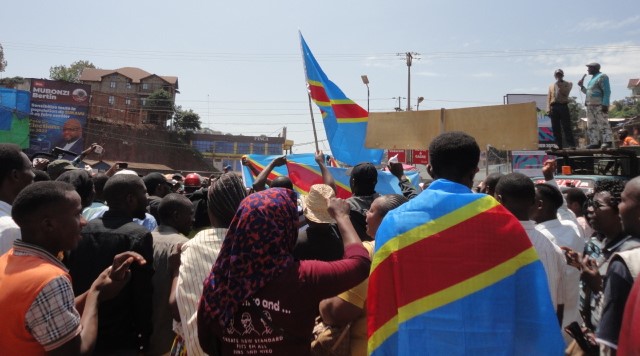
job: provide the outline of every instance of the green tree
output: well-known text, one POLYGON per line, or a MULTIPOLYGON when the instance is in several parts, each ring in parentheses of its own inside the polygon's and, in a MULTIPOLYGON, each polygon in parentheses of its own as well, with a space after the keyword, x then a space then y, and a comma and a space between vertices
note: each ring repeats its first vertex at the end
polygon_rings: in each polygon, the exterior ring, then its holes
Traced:
POLYGON ((611 108, 609 113, 609 117, 616 118, 630 118, 635 117, 640 115, 640 101, 635 101, 631 99, 624 99, 622 100, 614 101, 611 108))
POLYGON ((4 72, 7 65, 7 62, 4 57, 4 51, 2 46, 0 43, 0 72, 4 72))
POLYGON ((148 96, 145 102, 144 109, 147 113, 148 122, 153 124, 160 125, 164 127, 169 118, 171 118, 175 111, 175 109, 173 98, 170 93, 162 89, 158 89, 148 96))
POLYGON ((78 83, 83 70, 86 68, 96 68, 94 64, 89 61, 84 60, 80 60, 75 62, 68 66, 62 65, 54 66, 50 68, 50 79, 55 80, 61 80, 78 83))
POLYGON ((25 80, 25 78, 17 76, 15 77, 0 78, 0 86, 1 86, 9 88, 15 88, 18 84, 22 84, 25 80))
POLYGON ((194 131, 201 130, 201 123, 199 114, 195 113, 192 109, 183 110, 181 106, 177 106, 175 110, 174 118, 174 127, 176 130, 185 131, 189 130, 194 131))

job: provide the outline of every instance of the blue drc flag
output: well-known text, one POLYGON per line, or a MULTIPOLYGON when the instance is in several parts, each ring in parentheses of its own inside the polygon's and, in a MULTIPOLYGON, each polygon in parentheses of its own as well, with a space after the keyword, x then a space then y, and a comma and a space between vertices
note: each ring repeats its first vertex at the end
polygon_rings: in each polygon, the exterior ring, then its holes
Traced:
POLYGON ((365 142, 368 119, 368 112, 347 97, 325 74, 315 59, 301 34, 300 35, 308 90, 312 99, 321 111, 326 134, 332 153, 337 160, 353 166, 359 163, 368 162, 380 164, 384 151, 380 149, 369 149, 365 147, 365 142))
POLYGON ((419 195, 386 215, 377 231, 374 257, 372 263, 367 296, 368 350, 371 355, 563 355, 564 343, 558 321, 553 308, 543 267, 520 222, 493 198, 484 194, 472 193, 468 187, 440 178, 419 195))
MULTIPOLYGON (((315 161, 315 155, 310 153, 300 154, 286 155, 290 168, 292 163, 299 168, 304 167, 306 171, 307 175, 292 174, 287 165, 274 168, 268 178, 272 180, 280 176, 289 176, 294 185, 294 189, 300 194, 304 194, 308 193, 308 187, 312 184, 318 184, 322 183, 322 177, 319 167, 315 161)), ((247 165, 242 167, 243 179, 246 187, 251 187, 256 177, 258 172, 262 171, 274 159, 280 157, 279 155, 263 155, 251 154, 246 156, 247 161, 247 165)), ((389 172, 378 170, 378 180, 375 190, 381 194, 403 194, 398 184, 398 179, 389 172)), ((338 196, 351 195, 349 180, 350 178, 347 174, 347 168, 327 167, 334 179, 339 192, 338 196)), ((413 186, 417 188, 420 181, 420 177, 418 171, 405 171, 405 175, 411 182, 413 186)))

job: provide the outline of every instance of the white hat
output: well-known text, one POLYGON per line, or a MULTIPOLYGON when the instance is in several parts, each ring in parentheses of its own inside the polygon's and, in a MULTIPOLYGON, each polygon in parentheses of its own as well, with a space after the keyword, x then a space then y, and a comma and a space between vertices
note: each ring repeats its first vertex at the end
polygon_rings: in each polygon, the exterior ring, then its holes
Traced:
POLYGON ((318 223, 335 223, 335 221, 328 212, 328 207, 327 200, 332 197, 335 197, 335 192, 330 186, 323 184, 316 184, 311 186, 308 194, 302 197, 303 213, 308 220, 318 223))

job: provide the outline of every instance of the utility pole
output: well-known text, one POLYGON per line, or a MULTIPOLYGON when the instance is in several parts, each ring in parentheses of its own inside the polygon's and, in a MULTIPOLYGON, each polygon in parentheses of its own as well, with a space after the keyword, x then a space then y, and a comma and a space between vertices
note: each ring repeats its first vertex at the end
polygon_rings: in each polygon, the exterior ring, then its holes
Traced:
POLYGON ((404 97, 400 97, 400 96, 398 97, 394 97, 391 99, 397 99, 398 101, 398 106, 394 108, 396 110, 394 111, 400 112, 398 111, 403 111, 401 105, 401 99, 407 99, 404 97))
POLYGON ((414 52, 408 52, 404 53, 397 53, 398 56, 405 56, 407 66, 408 70, 408 79, 407 86, 408 84, 407 105, 407 111, 411 110, 410 100, 411 94, 411 68, 412 62, 414 58, 419 60, 419 58, 415 57, 420 55, 421 54, 414 52))

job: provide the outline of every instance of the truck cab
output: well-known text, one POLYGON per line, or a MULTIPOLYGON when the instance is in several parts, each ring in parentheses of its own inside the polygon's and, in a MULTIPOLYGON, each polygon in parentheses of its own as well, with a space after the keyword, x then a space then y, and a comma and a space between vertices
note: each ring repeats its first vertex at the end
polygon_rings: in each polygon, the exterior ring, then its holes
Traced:
MULTIPOLYGON (((608 149, 552 150, 545 152, 549 155, 556 156, 557 164, 559 171, 555 176, 556 181, 561 188, 572 187, 577 187, 583 189, 586 194, 591 194, 598 185, 605 181, 616 180, 627 181, 639 175, 640 175, 640 166, 638 158, 640 154, 640 146, 626 146, 622 148, 608 149)), ((534 183, 544 183, 544 177, 532 177, 534 183)))

